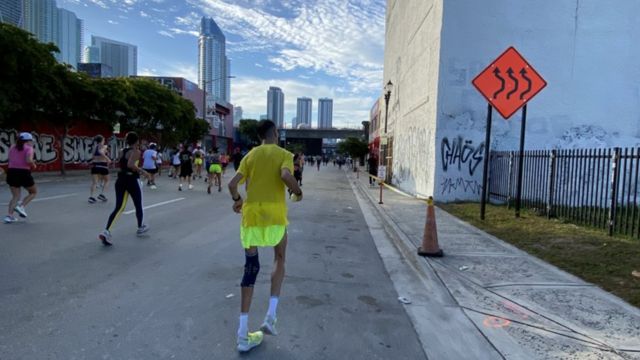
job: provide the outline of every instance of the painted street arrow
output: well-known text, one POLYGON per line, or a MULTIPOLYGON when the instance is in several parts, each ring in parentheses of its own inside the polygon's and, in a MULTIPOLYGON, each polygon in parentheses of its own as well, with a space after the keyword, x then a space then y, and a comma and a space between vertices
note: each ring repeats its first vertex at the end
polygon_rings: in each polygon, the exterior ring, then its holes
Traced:
POLYGON ((524 67, 520 71, 521 77, 527 81, 528 85, 527 90, 526 90, 520 94, 520 100, 523 100, 525 95, 529 93, 531 90, 532 86, 532 82, 530 78, 526 76, 527 73, 524 67))
POLYGON ((496 78, 497 78, 501 81, 501 85, 500 89, 496 91, 493 95, 493 98, 496 99, 499 93, 500 94, 505 88, 505 82, 504 78, 500 76, 500 69, 496 67, 494 71, 493 72, 496 78))
POLYGON ((513 70, 510 66, 507 71, 507 73, 510 79, 512 79, 514 82, 514 89, 507 93, 507 99, 510 99, 511 95, 513 95, 518 89, 518 80, 517 78, 513 76, 514 71, 513 70))

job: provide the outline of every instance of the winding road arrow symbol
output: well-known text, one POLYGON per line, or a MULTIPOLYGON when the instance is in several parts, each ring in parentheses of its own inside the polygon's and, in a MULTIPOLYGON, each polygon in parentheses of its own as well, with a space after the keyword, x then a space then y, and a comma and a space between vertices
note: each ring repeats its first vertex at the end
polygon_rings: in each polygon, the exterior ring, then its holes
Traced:
POLYGON ((525 95, 529 93, 531 91, 532 85, 532 81, 529 77, 525 76, 527 75, 527 73, 524 67, 520 71, 520 73, 521 77, 527 81, 528 85, 527 89, 523 92, 520 95, 520 100, 523 100, 525 95))
POLYGON ((513 70, 510 66, 507 71, 507 73, 510 79, 513 80, 514 84, 514 89, 507 93, 507 99, 510 99, 511 95, 513 95, 518 89, 518 83, 519 83, 517 78, 513 76, 514 71, 513 70))
POLYGON ((496 99, 497 99, 497 95, 504 91, 505 87, 505 80, 504 78, 500 76, 500 70, 497 66, 493 72, 496 78, 498 78, 501 82, 501 87, 493 94, 493 98, 496 99))

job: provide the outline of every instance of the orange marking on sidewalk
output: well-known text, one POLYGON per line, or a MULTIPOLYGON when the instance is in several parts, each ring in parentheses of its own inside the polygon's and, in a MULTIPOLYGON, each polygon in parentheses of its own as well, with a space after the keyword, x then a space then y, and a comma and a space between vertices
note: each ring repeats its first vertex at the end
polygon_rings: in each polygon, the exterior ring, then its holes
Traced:
POLYGON ((484 319, 483 324, 484 326, 490 328, 501 328, 509 326, 512 323, 509 320, 493 316, 488 316, 484 319))

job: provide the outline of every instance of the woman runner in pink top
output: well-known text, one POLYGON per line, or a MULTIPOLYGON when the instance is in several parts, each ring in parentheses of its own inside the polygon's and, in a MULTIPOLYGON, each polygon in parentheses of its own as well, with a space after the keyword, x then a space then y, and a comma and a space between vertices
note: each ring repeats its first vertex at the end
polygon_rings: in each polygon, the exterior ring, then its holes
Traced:
POLYGON ((6 182, 9 186, 12 194, 12 198, 8 207, 8 214, 4 219, 5 224, 12 223, 17 221, 14 215, 14 210, 21 217, 26 218, 27 214, 24 207, 37 195, 37 190, 35 183, 31 174, 31 170, 36 168, 34 157, 34 151, 31 145, 33 138, 30 133, 24 132, 19 134, 16 144, 11 147, 9 151, 9 158, 6 182), (20 203, 21 189, 23 187, 27 189, 28 194, 20 203))

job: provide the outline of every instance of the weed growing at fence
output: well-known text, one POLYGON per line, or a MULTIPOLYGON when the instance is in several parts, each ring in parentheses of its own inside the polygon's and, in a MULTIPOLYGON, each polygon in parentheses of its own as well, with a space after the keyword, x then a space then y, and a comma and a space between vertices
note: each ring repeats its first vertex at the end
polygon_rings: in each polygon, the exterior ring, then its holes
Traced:
POLYGON ((515 219, 513 210, 504 206, 488 205, 485 222, 479 219, 479 205, 475 203, 460 203, 456 204, 439 204, 442 209, 503 240, 510 243, 527 252, 587 281, 595 284, 640 308, 640 279, 630 275, 634 269, 640 271, 640 241, 629 237, 609 236, 601 230, 583 227, 536 215, 533 211, 523 210, 519 219, 515 219))

